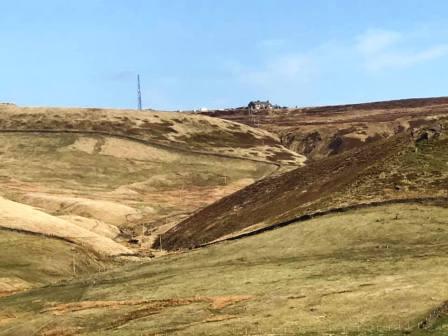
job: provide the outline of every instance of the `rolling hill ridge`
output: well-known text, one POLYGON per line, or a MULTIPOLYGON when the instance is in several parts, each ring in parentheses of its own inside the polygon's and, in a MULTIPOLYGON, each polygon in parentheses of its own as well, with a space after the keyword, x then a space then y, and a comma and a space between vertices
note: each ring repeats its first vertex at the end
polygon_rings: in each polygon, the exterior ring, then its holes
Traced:
POLYGON ((448 98, 443 96, 438 98, 424 98, 406 99, 368 103, 296 108, 251 111, 245 108, 212 111, 205 114, 212 116, 242 123, 267 130, 278 135, 283 145, 296 152, 304 155, 309 159, 318 159, 333 155, 380 140, 432 123, 433 119, 448 115, 448 98))

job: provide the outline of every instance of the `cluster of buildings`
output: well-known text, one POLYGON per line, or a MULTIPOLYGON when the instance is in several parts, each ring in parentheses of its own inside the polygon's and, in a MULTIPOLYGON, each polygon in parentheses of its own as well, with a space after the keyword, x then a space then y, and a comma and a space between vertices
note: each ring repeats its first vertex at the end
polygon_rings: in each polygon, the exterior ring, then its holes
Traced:
MULTIPOLYGON (((239 107, 235 109, 239 109, 246 109, 250 111, 261 111, 277 109, 285 109, 288 107, 283 107, 279 105, 273 104, 268 100, 264 101, 258 100, 253 100, 255 101, 250 101, 248 105, 245 107, 239 107)), ((214 111, 204 107, 202 108, 193 110, 193 112, 198 113, 206 113, 212 111, 214 111)), ((228 110, 231 111, 236 108, 228 108, 223 110, 222 111, 228 110)))
POLYGON ((274 107, 270 102, 269 100, 265 101, 255 100, 257 101, 252 101, 247 105, 248 109, 253 110, 269 110, 274 108, 274 107))
POLYGON ((257 101, 252 101, 248 104, 247 108, 252 111, 257 110, 263 110, 282 109, 287 109, 287 107, 278 105, 276 104, 272 104, 269 100, 265 101, 255 100, 257 101))

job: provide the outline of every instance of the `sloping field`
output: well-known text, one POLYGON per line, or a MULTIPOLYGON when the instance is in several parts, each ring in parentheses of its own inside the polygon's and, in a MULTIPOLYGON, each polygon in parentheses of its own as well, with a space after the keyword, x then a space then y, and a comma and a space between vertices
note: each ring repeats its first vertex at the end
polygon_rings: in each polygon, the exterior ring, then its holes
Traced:
POLYGON ((89 249, 58 238, 19 232, 15 231, 0 229, 0 296, 11 295, 18 292, 35 287, 46 285, 69 278, 73 278, 88 273, 95 273, 103 271, 112 266, 116 266, 116 263, 106 258, 101 258, 89 249))
POLYGON ((98 234, 107 238, 114 239, 118 237, 121 233, 119 228, 113 225, 91 218, 87 218, 82 216, 72 215, 62 215, 57 217, 70 222, 76 225, 98 234))
MULTIPOLYGON (((433 130, 421 130, 412 136, 406 133, 319 161, 311 162, 306 166, 279 176, 266 178, 242 190, 220 200, 190 217, 163 235, 163 247, 171 250, 195 247, 217 240, 236 236, 293 220, 298 217, 363 203, 402 199, 447 196, 448 180, 448 138, 443 134, 435 134, 433 130), (424 140, 433 136, 430 141, 424 140)), ((437 129, 445 127, 444 121, 437 129)))
POLYGON ((99 254, 108 256, 112 256, 132 254, 131 250, 116 242, 111 239, 77 225, 72 222, 53 216, 23 204, 0 198, 0 228, 8 229, 21 232, 28 232, 45 235, 46 236, 60 238, 86 247, 99 254))
POLYGON ((206 114, 220 118, 238 122, 268 130, 279 135, 285 146, 312 159, 317 159, 337 154, 404 132, 413 128, 431 124, 435 119, 448 116, 448 97, 438 98, 408 99, 370 103, 287 109, 280 109, 268 111, 256 111, 251 113, 246 109, 239 109, 210 112, 206 114))
POLYGON ((63 214, 69 214, 83 216, 89 218, 94 218, 113 225, 119 225, 126 223, 126 219, 132 216, 137 216, 138 214, 137 210, 129 206, 121 204, 117 202, 87 199, 83 198, 58 195, 52 195, 37 193, 35 192, 23 195, 22 200, 24 203, 31 204, 44 209, 52 213, 63 214))
POLYGON ((446 277, 448 270, 448 211, 446 207, 427 204, 399 204, 356 210, 305 221, 241 240, 223 243, 182 254, 163 257, 146 264, 132 265, 63 285, 38 289, 0 299, 0 335, 165 335, 377 335, 393 336, 404 335, 445 335, 448 320, 443 309, 448 296, 446 277))
POLYGON ((7 131, 12 132, 19 131, 76 132, 116 136, 159 147, 199 153, 220 155, 226 157, 251 159, 264 162, 292 164, 300 164, 304 161, 304 157, 282 146, 277 136, 265 131, 252 128, 244 125, 204 116, 171 112, 164 112, 125 110, 38 108, 26 108, 2 104, 0 108, 0 131, 7 131))

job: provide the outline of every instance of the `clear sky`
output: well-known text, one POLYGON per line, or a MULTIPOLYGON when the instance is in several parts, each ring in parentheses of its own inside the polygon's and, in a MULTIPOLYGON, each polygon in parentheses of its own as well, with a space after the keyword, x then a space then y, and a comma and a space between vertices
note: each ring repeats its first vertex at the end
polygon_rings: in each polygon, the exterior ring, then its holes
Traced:
POLYGON ((158 0, 0 0, 0 101, 32 106, 86 106, 136 108, 136 74, 141 73, 143 101, 145 107, 164 109, 181 109, 241 106, 253 99, 268 99, 281 105, 302 106, 370 101, 409 97, 448 96, 448 1, 440 0, 158 0))

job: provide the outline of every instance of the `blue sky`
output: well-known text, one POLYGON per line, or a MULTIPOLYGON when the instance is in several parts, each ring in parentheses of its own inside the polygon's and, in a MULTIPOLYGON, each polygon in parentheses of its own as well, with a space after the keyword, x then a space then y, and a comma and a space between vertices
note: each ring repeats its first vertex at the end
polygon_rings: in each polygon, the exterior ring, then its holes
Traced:
POLYGON ((448 19, 448 1, 402 0, 166 0, 13 0, 0 0, 0 101, 32 106, 84 106, 136 108, 136 73, 142 74, 143 106, 162 109, 181 109, 241 106, 253 99, 268 99, 281 105, 302 106, 370 101, 399 98, 448 95, 448 19))

